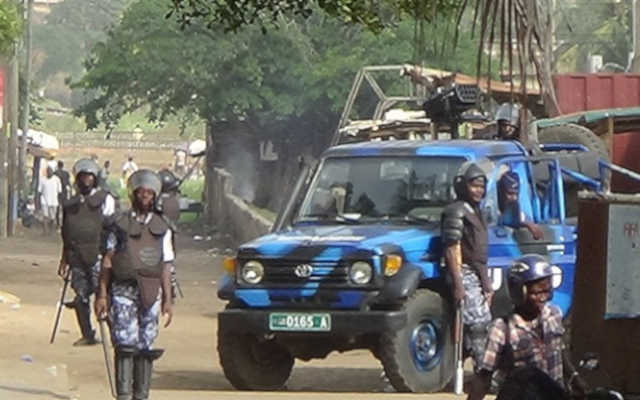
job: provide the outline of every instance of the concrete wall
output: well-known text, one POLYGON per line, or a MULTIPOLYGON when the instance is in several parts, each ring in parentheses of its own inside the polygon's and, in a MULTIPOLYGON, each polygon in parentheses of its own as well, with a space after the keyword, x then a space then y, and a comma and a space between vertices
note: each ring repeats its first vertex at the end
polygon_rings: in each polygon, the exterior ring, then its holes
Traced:
POLYGON ((248 204, 242 199, 232 194, 233 180, 232 174, 221 168, 212 168, 208 170, 211 174, 211 186, 208 191, 208 202, 210 222, 218 227, 219 230, 230 234, 236 243, 243 243, 265 234, 269 232, 272 222, 267 219, 250 208, 248 204))

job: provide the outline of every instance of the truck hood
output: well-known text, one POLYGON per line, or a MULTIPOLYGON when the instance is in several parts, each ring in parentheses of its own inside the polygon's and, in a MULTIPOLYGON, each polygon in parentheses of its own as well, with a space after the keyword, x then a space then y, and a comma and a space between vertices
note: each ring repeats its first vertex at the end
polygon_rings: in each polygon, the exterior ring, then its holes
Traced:
POLYGON ((333 261, 345 258, 354 258, 367 257, 392 253, 402 255, 405 262, 416 263, 431 261, 433 257, 440 257, 435 253, 439 247, 440 237, 439 223, 421 225, 391 224, 380 223, 366 225, 309 225, 295 227, 289 230, 267 235, 245 244, 239 248, 238 256, 244 258, 249 257, 282 258, 296 260, 333 261))

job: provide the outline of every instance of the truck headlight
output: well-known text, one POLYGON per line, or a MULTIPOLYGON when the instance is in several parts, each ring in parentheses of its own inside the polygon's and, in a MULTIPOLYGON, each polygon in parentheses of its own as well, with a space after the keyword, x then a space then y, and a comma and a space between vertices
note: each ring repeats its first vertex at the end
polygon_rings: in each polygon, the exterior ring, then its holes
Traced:
POLYGON ((373 272, 372 266, 368 263, 363 261, 355 261, 351 266, 349 273, 350 278, 353 283, 361 285, 368 283, 372 280, 373 272))
POLYGON ((252 260, 245 263, 241 269, 240 274, 243 281, 250 284, 257 284, 261 282, 264 276, 264 267, 259 261, 252 260))

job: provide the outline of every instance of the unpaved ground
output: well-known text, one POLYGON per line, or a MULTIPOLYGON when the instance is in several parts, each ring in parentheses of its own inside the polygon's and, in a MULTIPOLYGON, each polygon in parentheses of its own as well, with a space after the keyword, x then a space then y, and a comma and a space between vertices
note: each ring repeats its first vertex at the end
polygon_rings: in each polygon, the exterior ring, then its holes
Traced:
MULTIPOLYGON (((57 237, 42 237, 39 231, 27 230, 12 238, 0 241, 0 295, 4 300, 0 305, 0 399, 109 399, 110 395, 106 378, 101 346, 76 348, 70 344, 79 337, 74 315, 68 310, 64 310, 61 327, 54 345, 48 344, 61 283, 55 272, 59 258, 60 244, 57 237), (19 303, 13 303, 11 294, 19 297, 19 303)), ((366 352, 360 351, 331 355, 328 359, 304 363, 298 361, 285 391, 268 393, 236 392, 226 380, 219 365, 216 350, 216 314, 224 305, 215 295, 215 284, 220 274, 220 259, 209 254, 206 250, 220 245, 210 241, 197 242, 183 234, 179 239, 179 276, 185 297, 176 304, 173 324, 160 332, 156 345, 166 349, 165 356, 156 363, 152 386, 152 399, 301 398, 313 399, 328 398, 344 399, 357 398, 417 398, 416 395, 382 393, 384 385, 379 378, 381 370, 378 362, 366 352)), ((419 397, 437 399, 460 398, 452 395, 439 394, 419 397)))

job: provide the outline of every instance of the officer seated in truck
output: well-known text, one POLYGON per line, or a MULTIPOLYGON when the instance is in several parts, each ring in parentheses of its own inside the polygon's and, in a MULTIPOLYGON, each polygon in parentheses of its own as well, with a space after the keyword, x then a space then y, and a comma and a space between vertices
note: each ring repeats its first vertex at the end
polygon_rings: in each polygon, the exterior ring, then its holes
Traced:
POLYGON ((497 139, 502 140, 520 140, 520 105, 513 103, 503 103, 498 109, 496 113, 497 131, 497 139))
POLYGON ((539 240, 543 238, 543 233, 539 226, 533 222, 526 219, 526 215, 520 210, 519 202, 520 176, 515 172, 509 171, 504 173, 498 182, 498 206, 500 213, 497 224, 511 227, 517 229, 522 227, 527 229, 531 234, 535 240, 539 240))

